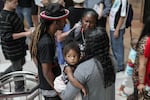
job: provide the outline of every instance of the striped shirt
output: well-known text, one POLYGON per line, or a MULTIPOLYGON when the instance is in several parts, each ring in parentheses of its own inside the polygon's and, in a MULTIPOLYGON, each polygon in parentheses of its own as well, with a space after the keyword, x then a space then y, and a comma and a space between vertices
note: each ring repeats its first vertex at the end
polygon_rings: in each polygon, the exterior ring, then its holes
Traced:
POLYGON ((10 11, 2 10, 0 13, 0 33, 2 48, 3 53, 6 59, 8 59, 14 61, 24 57, 26 54, 26 50, 25 39, 26 39, 25 37, 17 39, 14 40, 12 36, 13 33, 18 33, 19 35, 19 33, 24 31, 24 27, 23 23, 18 16, 14 11, 10 11))

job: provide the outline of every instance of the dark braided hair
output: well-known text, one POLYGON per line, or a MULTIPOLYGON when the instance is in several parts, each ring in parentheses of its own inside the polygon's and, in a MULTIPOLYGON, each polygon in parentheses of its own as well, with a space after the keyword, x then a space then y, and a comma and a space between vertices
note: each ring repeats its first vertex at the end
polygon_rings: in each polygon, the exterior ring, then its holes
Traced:
POLYGON ((85 55, 84 60, 91 59, 89 58, 94 58, 95 60, 100 62, 102 65, 104 77, 104 87, 108 87, 113 84, 114 84, 115 80, 115 71, 114 66, 110 57, 109 50, 109 39, 106 31, 105 28, 101 28, 97 27, 96 29, 88 30, 86 32, 85 37, 86 41, 85 48, 85 55))

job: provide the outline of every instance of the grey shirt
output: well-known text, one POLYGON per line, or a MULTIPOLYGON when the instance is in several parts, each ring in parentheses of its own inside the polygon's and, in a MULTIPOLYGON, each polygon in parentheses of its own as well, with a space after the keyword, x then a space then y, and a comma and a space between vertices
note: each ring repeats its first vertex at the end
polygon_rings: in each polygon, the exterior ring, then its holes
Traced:
MULTIPOLYGON (((101 73, 103 73, 103 69, 100 63, 96 64, 93 58, 90 59, 80 64, 76 69, 74 73, 74 77, 83 84, 86 88, 87 90, 88 88, 88 95, 85 97, 83 97, 83 100, 115 100, 115 88, 114 84, 107 88, 104 88, 103 79, 103 75, 99 73, 99 70, 98 72, 97 66, 101 69, 101 73)), ((69 82, 67 85, 66 89, 64 91, 63 90, 61 95, 63 100, 73 100, 74 98, 80 91, 79 89, 75 87, 69 82)))
POLYGON ((112 0, 85 0, 84 5, 86 8, 93 8, 95 4, 102 2, 104 3, 103 17, 107 17, 109 14, 112 4, 112 0))

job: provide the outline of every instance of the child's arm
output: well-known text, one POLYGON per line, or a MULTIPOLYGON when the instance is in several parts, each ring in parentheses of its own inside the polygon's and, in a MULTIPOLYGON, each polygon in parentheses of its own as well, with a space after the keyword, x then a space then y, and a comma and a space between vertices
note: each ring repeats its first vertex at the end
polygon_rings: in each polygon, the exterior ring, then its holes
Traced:
POLYGON ((81 89, 85 97, 87 95, 87 91, 83 85, 78 81, 74 78, 73 72, 71 68, 70 67, 66 67, 65 70, 64 70, 68 77, 68 79, 71 83, 71 84, 80 89, 81 89))

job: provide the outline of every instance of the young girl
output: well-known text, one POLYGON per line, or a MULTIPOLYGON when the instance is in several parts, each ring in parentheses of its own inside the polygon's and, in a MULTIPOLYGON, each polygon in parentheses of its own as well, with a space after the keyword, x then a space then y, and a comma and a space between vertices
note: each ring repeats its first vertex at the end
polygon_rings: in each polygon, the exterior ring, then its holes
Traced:
MULTIPOLYGON (((64 46, 63 51, 64 58, 66 62, 66 63, 63 68, 62 73, 62 75, 61 75, 55 79, 54 84, 54 88, 55 88, 57 92, 62 92, 62 90, 64 90, 66 86, 67 83, 70 82, 75 86, 80 89, 81 89, 81 92, 82 90, 84 96, 87 95, 87 91, 83 85, 75 79, 73 73, 76 68, 78 63, 79 63, 80 57, 80 49, 77 43, 73 41, 72 41, 68 43, 64 46)), ((75 100, 77 100, 76 98, 75 100)))

